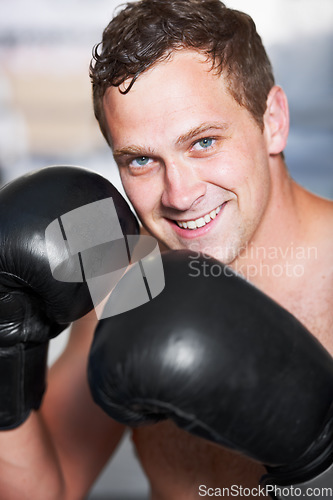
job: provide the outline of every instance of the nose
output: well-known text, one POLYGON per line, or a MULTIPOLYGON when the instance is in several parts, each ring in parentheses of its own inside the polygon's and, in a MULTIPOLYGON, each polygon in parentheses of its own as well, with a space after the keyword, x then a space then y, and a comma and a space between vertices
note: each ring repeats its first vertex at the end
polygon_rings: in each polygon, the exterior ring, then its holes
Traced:
POLYGON ((180 211, 185 211, 190 209, 196 205, 206 192, 206 187, 205 182, 200 179, 192 166, 189 166, 184 163, 181 164, 173 162, 165 165, 164 187, 161 200, 163 206, 180 211))

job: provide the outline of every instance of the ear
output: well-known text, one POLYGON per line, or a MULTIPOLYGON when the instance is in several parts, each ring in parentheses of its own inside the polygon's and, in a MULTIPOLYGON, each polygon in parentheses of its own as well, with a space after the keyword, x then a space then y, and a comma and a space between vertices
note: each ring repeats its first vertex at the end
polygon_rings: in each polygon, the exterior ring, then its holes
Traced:
POLYGON ((264 117, 264 132, 266 136, 269 154, 274 155, 281 153, 285 148, 289 131, 289 111, 287 98, 282 88, 278 86, 274 86, 270 91, 267 100, 267 105, 264 117))

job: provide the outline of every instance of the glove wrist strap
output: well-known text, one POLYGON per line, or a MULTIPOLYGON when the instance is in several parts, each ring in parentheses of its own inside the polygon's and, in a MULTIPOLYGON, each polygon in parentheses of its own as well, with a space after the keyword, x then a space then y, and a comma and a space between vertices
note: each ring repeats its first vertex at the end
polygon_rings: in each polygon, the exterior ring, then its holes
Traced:
POLYGON ((266 492, 271 493, 273 498, 280 500, 285 500, 294 499, 300 496, 307 497, 314 496, 317 498, 322 499, 332 496, 333 488, 333 463, 330 467, 317 476, 306 482, 287 486, 276 486, 266 487, 266 492))
POLYGON ((22 343, 12 346, 0 347, 0 430, 7 430, 15 428, 22 424, 28 417, 31 411, 39 408, 41 403, 45 388, 47 361, 48 342, 40 344, 28 344, 22 343))

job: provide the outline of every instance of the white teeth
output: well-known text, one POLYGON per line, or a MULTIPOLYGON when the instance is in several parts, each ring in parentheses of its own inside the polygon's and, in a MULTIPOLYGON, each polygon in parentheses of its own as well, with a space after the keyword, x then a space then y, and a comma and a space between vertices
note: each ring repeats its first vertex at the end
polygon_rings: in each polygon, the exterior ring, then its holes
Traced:
POLYGON ((204 226, 213 220, 217 215, 220 212, 222 204, 220 206, 210 212, 210 213, 203 216, 195 220, 186 221, 176 221, 179 227, 193 230, 204 226))
POLYGON ((195 221, 197 227, 203 227, 206 223, 203 217, 200 218, 196 220, 195 221))

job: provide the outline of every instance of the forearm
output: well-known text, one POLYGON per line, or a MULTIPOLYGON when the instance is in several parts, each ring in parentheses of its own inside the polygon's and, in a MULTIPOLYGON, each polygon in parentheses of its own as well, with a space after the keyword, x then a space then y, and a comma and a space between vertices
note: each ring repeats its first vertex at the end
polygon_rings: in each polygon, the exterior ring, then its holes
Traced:
POLYGON ((137 235, 138 223, 126 202, 111 183, 94 172, 77 167, 56 166, 43 168, 16 179, 0 189, 0 362, 0 498, 10 499, 77 500, 85 495, 121 437, 124 427, 112 422, 93 403, 86 383, 86 360, 93 329, 84 326, 87 342, 79 340, 74 342, 46 375, 47 344, 71 323, 84 316, 111 291, 105 283, 95 297, 91 295, 90 280, 100 279, 109 264, 112 270, 128 264, 124 235, 137 235), (119 239, 122 243, 124 259, 120 259, 113 243, 119 239))
POLYGON ((47 389, 40 410, 31 412, 29 418, 20 426, 13 430, 0 432, 0 499, 14 500, 76 500, 84 498, 122 437, 125 427, 106 416, 92 401, 86 379, 86 368, 87 352, 90 346, 96 319, 85 319, 75 323, 67 348, 49 371, 47 379, 47 389))
POLYGON ((6 498, 6 500, 32 500, 63 500, 67 498, 64 478, 56 452, 47 429, 39 412, 33 412, 22 426, 12 430, 0 432, 0 498, 6 498))
POLYGON ((65 484, 66 500, 75 500, 84 498, 117 446, 123 435, 125 427, 109 418, 104 412, 93 403, 89 390, 86 378, 87 349, 90 345, 92 333, 88 322, 84 320, 74 324, 68 345, 65 352, 50 369, 48 377, 48 388, 41 409, 42 416, 47 425, 62 471, 63 480, 65 484))

